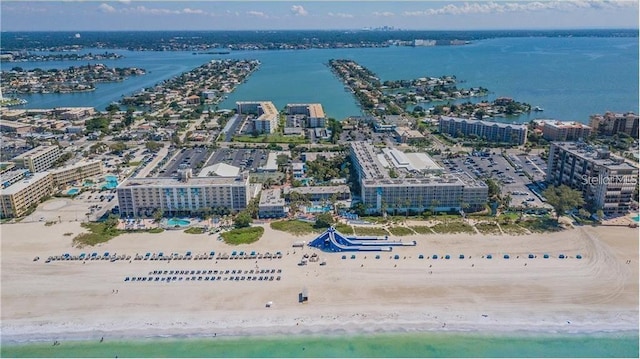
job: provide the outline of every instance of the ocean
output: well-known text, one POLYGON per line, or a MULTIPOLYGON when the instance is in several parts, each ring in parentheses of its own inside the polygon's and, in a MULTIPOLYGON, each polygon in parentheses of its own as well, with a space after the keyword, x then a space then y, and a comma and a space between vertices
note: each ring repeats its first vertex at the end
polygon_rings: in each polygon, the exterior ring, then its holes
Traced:
MULTIPOLYGON (((96 53, 108 51, 123 54, 124 59, 99 61, 109 66, 125 67, 134 66, 146 69, 148 74, 118 83, 98 84, 97 90, 89 93, 30 95, 20 96, 30 102, 24 108, 48 108, 66 106, 90 106, 102 110, 113 101, 191 69, 213 59, 231 58, 256 59, 262 62, 261 67, 221 103, 219 108, 235 108, 235 101, 271 100, 280 109, 288 103, 321 102, 328 116, 340 119, 362 114, 354 98, 326 66, 329 59, 344 58, 352 59, 371 69, 383 80, 409 79, 428 76, 456 75, 460 87, 483 86, 492 92, 485 98, 476 98, 471 101, 490 100, 503 96, 544 108, 544 112, 536 112, 506 120, 512 122, 526 122, 535 118, 546 118, 587 123, 590 115, 609 111, 638 113, 639 85, 638 38, 562 37, 517 37, 480 40, 464 46, 410 47, 255 51, 235 51, 228 55, 194 55, 190 52, 164 52, 88 49, 83 51, 96 53)), ((19 63, 2 63, 2 70, 9 70, 16 65, 26 69, 39 67, 45 69, 84 64, 85 62, 23 62, 19 63)))
POLYGON ((47 343, 12 345, 3 345, 0 354, 4 357, 193 357, 509 357, 530 358, 553 357, 639 357, 638 333, 577 335, 573 334, 521 334, 495 335, 464 333, 404 333, 400 334, 379 334, 347 336, 312 336, 216 338, 148 339, 136 341, 93 341, 63 342, 57 346, 47 343))

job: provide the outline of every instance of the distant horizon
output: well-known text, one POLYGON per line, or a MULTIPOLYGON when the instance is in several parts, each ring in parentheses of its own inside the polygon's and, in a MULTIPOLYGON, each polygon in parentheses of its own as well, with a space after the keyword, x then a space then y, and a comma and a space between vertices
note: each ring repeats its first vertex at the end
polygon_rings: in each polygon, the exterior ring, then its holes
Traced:
POLYGON ((297 32, 302 31, 324 31, 328 32, 335 31, 353 31, 390 32, 413 31, 438 32, 483 32, 506 31, 539 31, 543 32, 564 31, 604 31, 623 30, 627 31, 634 30, 639 31, 640 36, 640 27, 628 27, 630 28, 621 27, 599 28, 591 27, 579 28, 506 28, 484 29, 440 29, 436 30, 432 29, 404 29, 382 30, 374 28, 370 29, 364 28, 320 29, 261 29, 235 29, 231 30, 215 29, 160 29, 148 30, 132 29, 110 30, 16 30, 0 30, 2 33, 31 32, 35 33, 50 32, 62 33, 67 32, 71 33, 84 32, 210 32, 247 32, 245 31, 258 32, 291 31, 297 32))
POLYGON ((465 31, 609 29, 613 23, 617 29, 640 29, 638 15, 638 0, 580 0, 572 1, 556 0, 534 1, 522 0, 502 1, 364 1, 187 1, 100 0, 96 1, 67 0, 63 1, 32 1, 2 0, 0 6, 1 28, 3 32, 60 31, 269 31, 305 30, 326 31, 337 30, 351 31, 365 28, 390 27, 411 31, 465 31))

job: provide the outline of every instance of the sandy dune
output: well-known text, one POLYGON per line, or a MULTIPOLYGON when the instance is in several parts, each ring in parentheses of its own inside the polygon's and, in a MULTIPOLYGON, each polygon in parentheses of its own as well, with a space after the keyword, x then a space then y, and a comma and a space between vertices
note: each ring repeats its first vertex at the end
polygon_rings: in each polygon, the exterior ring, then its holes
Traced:
POLYGON ((31 223, 2 225, 1 303, 2 341, 81 339, 85 338, 178 335, 241 335, 453 330, 460 331, 496 331, 594 332, 601 331, 638 330, 638 230, 622 227, 583 227, 552 234, 518 236, 434 235, 402 237, 403 241, 417 240, 417 247, 397 248, 390 254, 356 253, 356 259, 341 259, 342 254, 326 254, 312 248, 291 248, 293 242, 314 237, 295 237, 266 227, 263 239, 251 245, 229 246, 209 235, 192 235, 170 230, 160 234, 126 234, 95 248, 72 248, 71 238, 82 231, 78 222, 65 222, 46 227, 43 223, 31 223), (283 259, 239 260, 138 261, 69 261, 44 263, 44 259, 51 255, 105 252, 133 255, 146 252, 183 253, 188 250, 197 253, 242 251, 283 252, 283 259), (257 269, 282 269, 280 281, 232 281, 124 282, 126 276, 146 276, 153 270, 250 270, 257 269), (302 253, 315 253, 327 261, 326 267, 315 263, 298 266, 302 253), (310 298, 306 304, 298 304, 298 294, 304 286, 308 288, 310 298), (431 259, 432 254, 451 254, 451 260, 431 259), (481 258, 490 252, 494 259, 481 258), (559 254, 568 255, 568 259, 558 259, 559 254), (274 302, 271 308, 264 307, 268 301, 274 302), (399 260, 390 258, 391 254, 401 256, 399 260), (529 253, 535 254, 537 258, 527 259, 529 253), (541 258, 547 252, 551 258, 541 258))

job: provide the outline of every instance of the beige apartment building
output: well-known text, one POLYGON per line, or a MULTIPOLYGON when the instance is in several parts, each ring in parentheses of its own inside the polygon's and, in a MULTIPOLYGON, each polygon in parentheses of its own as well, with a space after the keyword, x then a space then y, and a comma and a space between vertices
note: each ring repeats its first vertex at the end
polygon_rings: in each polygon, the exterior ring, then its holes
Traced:
POLYGON ((42 199, 53 194, 53 182, 51 174, 47 172, 34 173, 15 183, 14 183, 0 191, 0 218, 12 218, 24 216, 31 206, 39 204, 42 199))
POLYGON ((12 160, 17 166, 28 169, 33 173, 42 172, 48 170, 59 157, 60 159, 61 153, 59 146, 39 146, 20 155, 12 159, 12 160))
POLYGON ((99 177, 103 174, 103 170, 101 161, 97 160, 95 161, 83 161, 63 167, 54 169, 49 172, 51 172, 54 186, 67 185, 74 182, 81 181, 87 178, 99 177))
POLYGON ((259 133, 274 133, 278 126, 278 112, 274 104, 269 101, 260 101, 256 102, 236 102, 237 110, 237 114, 250 114, 258 116, 253 119, 254 129, 259 133))

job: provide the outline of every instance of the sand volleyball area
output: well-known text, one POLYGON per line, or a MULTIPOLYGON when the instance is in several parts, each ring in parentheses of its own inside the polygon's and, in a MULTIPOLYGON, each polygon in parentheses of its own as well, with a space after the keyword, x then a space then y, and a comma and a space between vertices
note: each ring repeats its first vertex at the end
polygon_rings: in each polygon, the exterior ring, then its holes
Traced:
POLYGON ((623 227, 579 227, 554 233, 511 236, 427 234, 401 237, 402 241, 418 241, 415 247, 394 248, 392 252, 325 253, 311 247, 293 248, 292 243, 313 240, 313 235, 298 237, 265 226, 265 233, 259 241, 248 245, 230 246, 213 235, 196 235, 173 229, 158 234, 142 233, 124 234, 96 247, 75 248, 71 238, 85 230, 76 222, 64 222, 46 226, 43 222, 5 224, 1 226, 1 324, 3 342, 167 336, 172 335, 219 336, 330 333, 358 333, 392 331, 587 332, 638 330, 638 229, 623 227), (124 259, 112 260, 56 260, 45 264, 46 257, 67 254, 71 256, 90 255, 95 252, 100 257, 106 252, 124 259), (185 254, 192 251, 192 260, 134 260, 135 256, 185 254), (218 255, 234 252, 256 253, 256 258, 238 259, 218 259, 218 255), (318 261, 299 265, 304 254, 310 257, 317 253, 318 261), (280 258, 257 257, 266 253, 282 253, 280 258), (309 300, 300 304, 299 297, 304 288, 309 300))

